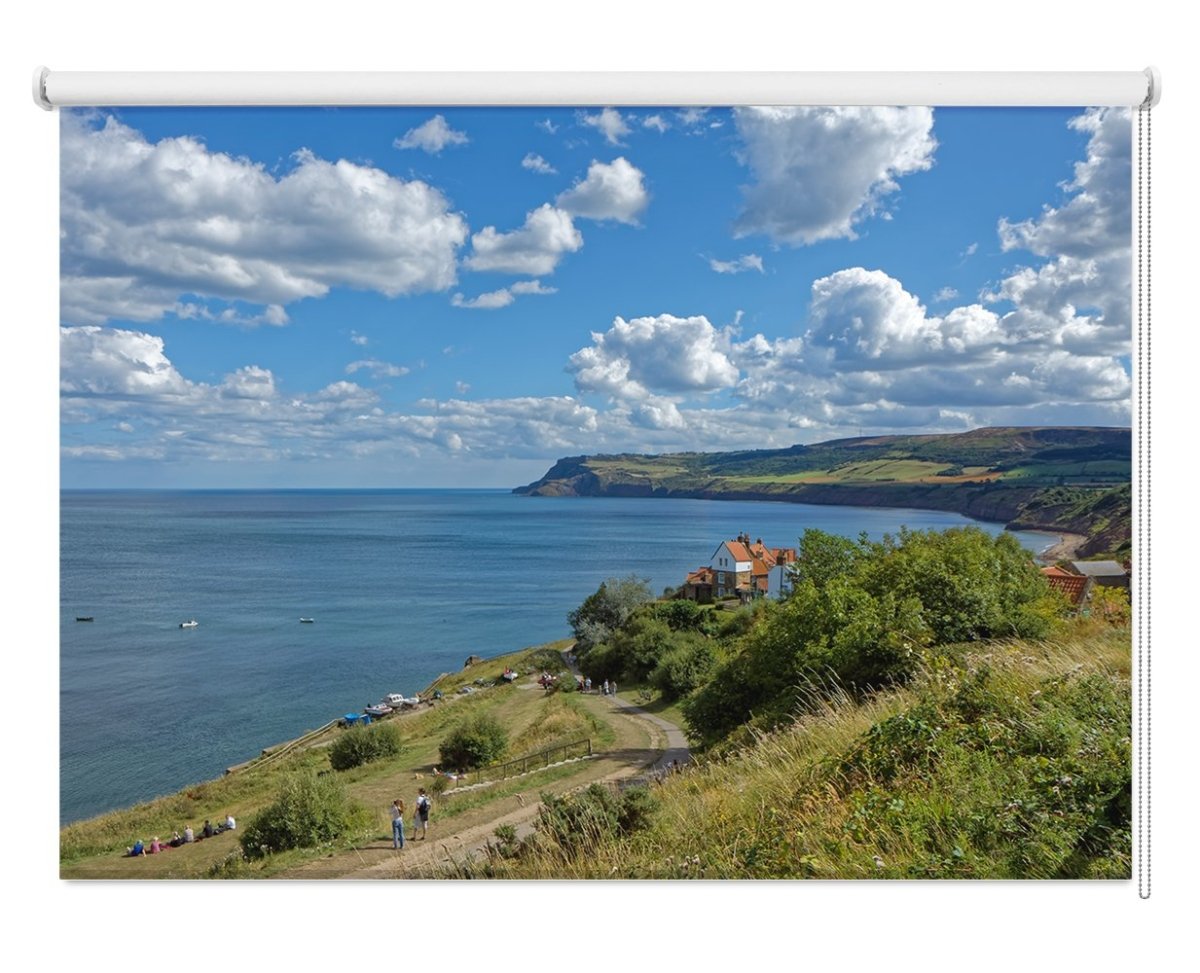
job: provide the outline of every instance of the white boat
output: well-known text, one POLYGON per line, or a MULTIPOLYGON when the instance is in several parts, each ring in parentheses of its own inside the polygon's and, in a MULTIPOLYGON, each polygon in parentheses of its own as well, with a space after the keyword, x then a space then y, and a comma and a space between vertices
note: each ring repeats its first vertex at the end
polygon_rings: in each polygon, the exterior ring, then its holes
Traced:
POLYGON ((198 620, 193 619, 180 623, 179 626, 182 629, 188 629, 198 627, 198 620))
POLYGON ((405 697, 401 694, 395 693, 389 693, 384 698, 383 702, 395 709, 410 707, 419 705, 421 701, 419 697, 405 697))
POLYGON ((314 619, 310 617, 301 617, 299 620, 300 623, 310 624, 314 623, 314 619))
POLYGON ((374 705, 365 707, 364 712, 371 717, 379 717, 387 715, 393 712, 393 708, 385 703, 381 702, 374 705))

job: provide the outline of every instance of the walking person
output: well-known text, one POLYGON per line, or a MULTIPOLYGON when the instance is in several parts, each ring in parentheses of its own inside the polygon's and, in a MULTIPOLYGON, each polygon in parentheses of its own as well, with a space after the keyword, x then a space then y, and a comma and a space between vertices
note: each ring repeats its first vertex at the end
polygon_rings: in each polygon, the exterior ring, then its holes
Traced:
POLYGON ((416 824, 419 824, 421 831, 421 840, 425 840, 427 836, 428 824, 431 801, 424 788, 420 788, 416 802, 416 808, 417 820, 414 825, 414 833, 416 829, 416 824))
POLYGON ((390 810, 392 815, 393 837, 393 849, 402 849, 404 846, 404 824, 403 820, 404 810, 404 804, 402 800, 396 798, 390 810))

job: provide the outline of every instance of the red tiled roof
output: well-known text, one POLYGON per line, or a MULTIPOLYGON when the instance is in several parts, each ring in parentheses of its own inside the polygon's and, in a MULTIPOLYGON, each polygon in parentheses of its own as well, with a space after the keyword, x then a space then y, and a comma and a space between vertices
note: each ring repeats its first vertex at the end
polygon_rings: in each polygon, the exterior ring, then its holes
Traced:
POLYGON ((1049 566, 1040 569, 1042 574, 1049 578, 1072 578, 1081 576, 1067 571, 1057 566, 1049 566))
POLYGON ((704 584, 711 585, 714 580, 714 572, 712 568, 706 566, 688 574, 686 579, 685 584, 704 584))
POLYGON ((1088 577, 1080 575, 1072 575, 1064 572, 1059 574, 1046 574, 1047 580, 1052 589, 1061 593, 1074 605, 1080 604, 1088 588, 1090 581, 1088 577))
POLYGON ((769 571, 773 564, 769 564, 757 558, 753 560, 751 567, 751 574, 756 578, 768 576, 769 571))
POLYGON ((731 540, 725 542, 725 545, 735 560, 739 562, 752 561, 753 557, 751 553, 743 543, 731 540))

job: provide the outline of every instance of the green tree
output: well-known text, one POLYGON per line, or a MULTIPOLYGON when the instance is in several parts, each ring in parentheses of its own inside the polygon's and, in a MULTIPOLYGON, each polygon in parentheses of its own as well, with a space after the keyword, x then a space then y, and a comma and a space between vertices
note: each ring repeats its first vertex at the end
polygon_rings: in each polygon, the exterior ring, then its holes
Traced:
POLYGON ((343 786, 334 774, 300 773, 285 779, 276 800, 257 814, 243 830, 239 839, 245 855, 250 858, 258 858, 270 853, 296 848, 313 847, 339 838, 364 823, 364 810, 348 800, 343 786))
POLYGON ((587 597, 579 607, 569 612, 567 618, 576 637, 576 650, 581 656, 596 645, 606 641, 622 626, 639 606, 653 600, 647 580, 631 574, 623 578, 610 578, 601 583, 597 591, 587 597))

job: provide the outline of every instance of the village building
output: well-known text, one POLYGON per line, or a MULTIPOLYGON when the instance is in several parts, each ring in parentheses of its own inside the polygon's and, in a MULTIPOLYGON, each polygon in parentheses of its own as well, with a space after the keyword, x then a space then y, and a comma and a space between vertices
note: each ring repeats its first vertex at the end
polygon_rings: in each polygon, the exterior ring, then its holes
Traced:
POLYGON ((1103 561, 1071 561, 1071 569, 1075 574, 1089 577, 1098 585, 1108 587, 1119 587, 1128 590, 1130 586, 1129 573, 1123 565, 1111 560, 1103 561))
POLYGON ((1041 568, 1041 572, 1053 590, 1064 596, 1076 612, 1086 611, 1094 585, 1094 580, 1090 576, 1070 572, 1055 566, 1041 568))
POLYGON ((723 541, 712 555, 709 564, 688 574, 678 596, 691 600, 702 601, 736 598, 746 602, 759 597, 783 598, 791 591, 790 567, 797 559, 797 549, 767 547, 760 538, 752 543, 748 534, 743 533, 734 539, 723 541))

